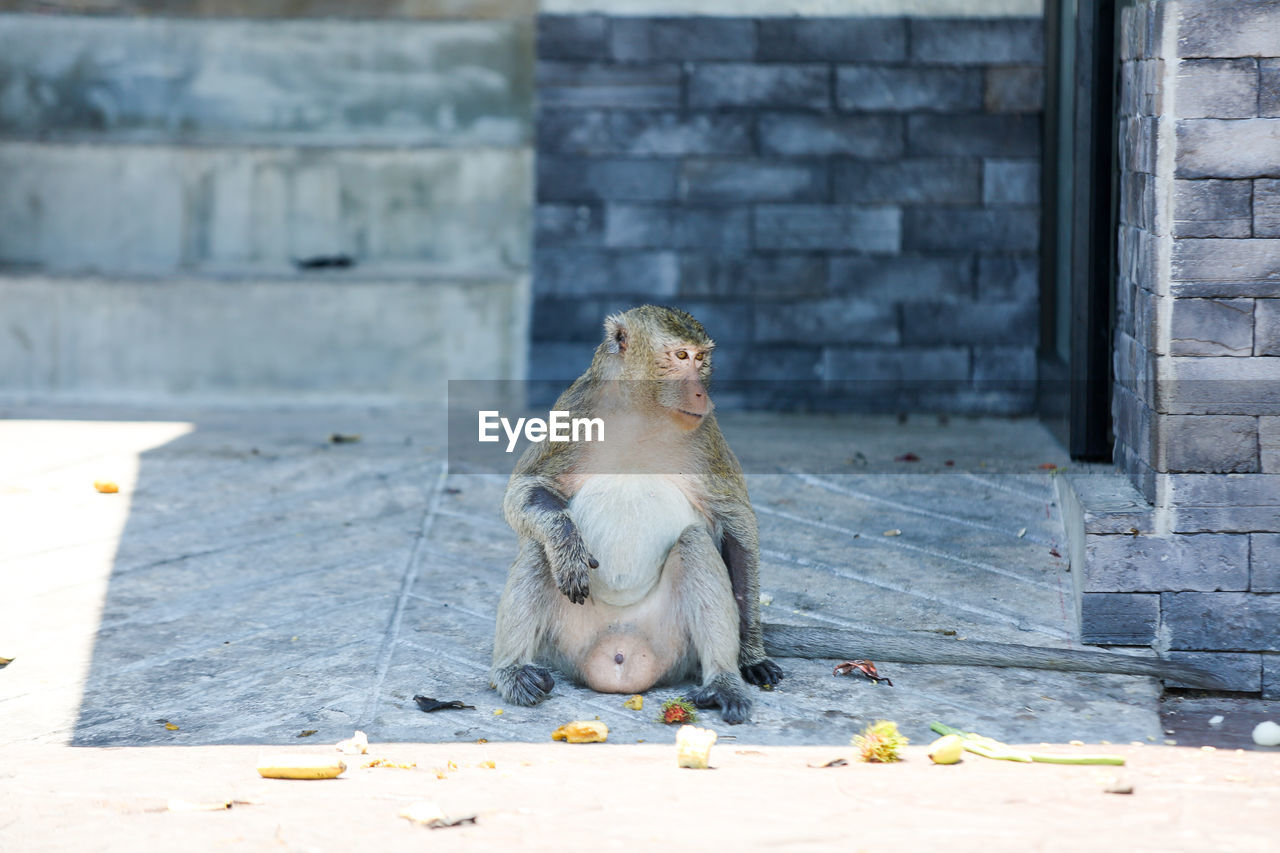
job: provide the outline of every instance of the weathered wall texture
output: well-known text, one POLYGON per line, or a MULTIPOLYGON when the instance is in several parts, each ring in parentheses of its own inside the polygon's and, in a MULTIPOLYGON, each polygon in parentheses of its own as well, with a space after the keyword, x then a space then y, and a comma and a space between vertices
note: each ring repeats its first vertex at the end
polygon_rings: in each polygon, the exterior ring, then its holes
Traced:
POLYGON ((341 399, 442 399, 447 378, 518 378, 525 371, 532 180, 532 19, 432 20, 460 13, 486 18, 499 10, 481 2, 408 2, 368 4, 363 21, 333 19, 333 3, 103 2, 4 4, 0 6, 103 14, 0 14, 0 301, 6 313, 0 338, 0 390, 2 394, 120 399, 181 395, 247 397, 263 394, 341 399), (346 258, 345 268, 306 271, 297 262, 346 258))
POLYGON ((809 381, 783 405, 1017 412, 1030 408, 1037 336, 1038 162, 1042 79, 1042 22, 1037 18, 970 19, 876 18, 618 17, 543 14, 538 25, 537 201, 534 240, 533 376, 548 379, 572 377, 590 357, 604 313, 648 300, 678 305, 696 314, 720 342, 718 377, 809 381), (856 397, 821 383, 859 379, 856 397), (1024 385, 982 383, 1019 379, 1024 385))
POLYGON ((1223 651, 1214 662, 1233 667, 1238 689, 1280 691, 1280 587, 1280 218, 1280 2, 1177 1, 1136 3, 1123 13, 1120 264, 1115 395, 1116 459, 1152 509, 1116 530, 1096 529, 1091 537, 1083 609, 1085 636, 1116 642, 1116 631, 1192 654, 1223 651))

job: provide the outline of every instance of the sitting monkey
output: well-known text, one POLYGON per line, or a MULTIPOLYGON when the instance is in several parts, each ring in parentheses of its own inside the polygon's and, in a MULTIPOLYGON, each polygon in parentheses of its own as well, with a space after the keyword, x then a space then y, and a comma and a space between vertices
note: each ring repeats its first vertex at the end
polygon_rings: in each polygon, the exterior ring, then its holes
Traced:
POLYGON ((694 678, 701 683, 689 697, 701 708, 718 706, 726 723, 746 722, 752 704, 745 684, 771 685, 782 679, 782 670, 767 655, 816 659, 861 657, 902 662, 1011 666, 1163 676, 1205 686, 1220 686, 1212 676, 1188 666, 1106 653, 863 633, 851 630, 762 625, 759 612, 758 532, 741 467, 720 432, 707 391, 714 345, 697 319, 677 309, 645 305, 605 319, 605 335, 588 369, 558 399, 554 408, 576 417, 604 418, 606 442, 532 444, 517 462, 504 497, 504 513, 521 542, 498 608, 491 682, 508 703, 533 706, 553 689, 549 666, 602 693, 640 693, 658 684, 694 678))

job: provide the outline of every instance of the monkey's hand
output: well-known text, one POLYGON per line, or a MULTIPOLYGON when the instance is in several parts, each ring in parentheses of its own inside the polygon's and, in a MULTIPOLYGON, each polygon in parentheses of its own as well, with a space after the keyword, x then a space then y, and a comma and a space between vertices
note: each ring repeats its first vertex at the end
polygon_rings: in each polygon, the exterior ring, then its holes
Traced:
POLYGON ((768 658, 762 658, 753 662, 740 664, 740 669, 743 679, 750 684, 761 686, 767 685, 771 686, 780 682, 784 676, 784 672, 775 662, 768 658))
POLYGON ((590 592, 589 569, 598 568, 599 563, 588 551, 578 531, 570 522, 566 534, 547 544, 547 554, 554 580, 558 589, 575 604, 584 604, 590 592))

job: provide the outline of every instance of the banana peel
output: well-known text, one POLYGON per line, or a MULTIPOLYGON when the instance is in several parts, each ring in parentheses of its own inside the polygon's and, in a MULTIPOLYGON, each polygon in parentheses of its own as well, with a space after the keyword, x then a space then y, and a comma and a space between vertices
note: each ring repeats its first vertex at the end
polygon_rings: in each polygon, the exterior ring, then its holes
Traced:
POLYGON ((929 726, 933 731, 942 736, 954 735, 959 737, 963 743, 964 750, 986 758, 1024 763, 1043 763, 1073 765, 1107 765, 1120 766, 1126 764, 1123 756, 1108 754, 1086 754, 1064 755, 1036 753, 1015 749, 1004 743, 972 732, 965 732, 935 721, 929 726))

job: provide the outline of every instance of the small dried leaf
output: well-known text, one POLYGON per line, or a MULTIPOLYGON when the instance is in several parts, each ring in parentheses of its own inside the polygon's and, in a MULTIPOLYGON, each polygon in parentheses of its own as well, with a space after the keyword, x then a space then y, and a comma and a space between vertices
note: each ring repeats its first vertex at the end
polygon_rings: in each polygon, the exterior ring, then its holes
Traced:
POLYGON ((317 733, 318 730, 311 729, 313 730, 303 730, 295 737, 300 738, 304 738, 309 737, 317 733))
POLYGON ((909 452, 895 457, 895 461, 902 462, 916 462, 920 461, 920 458, 916 453, 909 452))
POLYGON ((351 434, 333 433, 330 437, 330 442, 335 444, 354 443, 361 441, 361 434, 351 434))
POLYGON ((837 676, 850 674, 857 671, 876 683, 884 681, 891 688, 893 683, 886 677, 880 676, 873 662, 868 660, 857 659, 843 662, 837 665, 833 670, 833 675, 837 676))
POLYGON ((1056 558, 1061 558, 1061 553, 1056 548, 1052 548, 1048 550, 1050 555, 1056 558))
POLYGON ((433 698, 420 695, 415 695, 413 699, 420 709, 425 712, 432 712, 442 710, 467 709, 474 710, 475 706, 467 705, 458 700, 437 700, 433 698))
POLYGON ((826 768, 845 766, 849 763, 845 758, 835 758, 825 763, 819 764, 808 764, 807 766, 817 769, 826 768))

